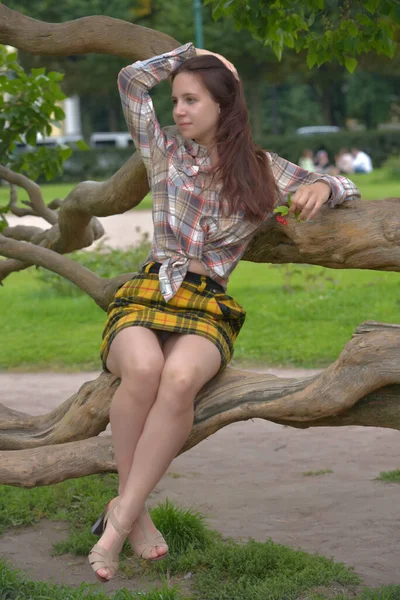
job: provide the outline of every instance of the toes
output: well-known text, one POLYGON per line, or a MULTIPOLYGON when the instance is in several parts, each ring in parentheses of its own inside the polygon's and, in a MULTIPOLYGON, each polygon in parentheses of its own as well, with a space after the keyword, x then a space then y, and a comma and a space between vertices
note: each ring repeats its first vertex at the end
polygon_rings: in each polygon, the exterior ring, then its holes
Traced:
POLYGON ((97 575, 103 579, 110 579, 110 572, 106 569, 100 569, 96 572, 97 574, 97 575))
POLYGON ((167 549, 163 546, 157 546, 155 549, 158 557, 163 556, 167 553, 167 549))

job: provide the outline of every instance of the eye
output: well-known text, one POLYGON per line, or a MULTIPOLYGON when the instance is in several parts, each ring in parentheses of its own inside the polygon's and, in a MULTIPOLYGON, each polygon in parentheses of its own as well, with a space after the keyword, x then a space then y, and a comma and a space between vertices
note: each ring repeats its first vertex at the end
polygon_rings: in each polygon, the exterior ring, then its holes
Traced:
POLYGON ((176 98, 171 98, 171 101, 174 106, 178 103, 177 102, 176 98))
POLYGON ((195 98, 189 97, 188 96, 187 101, 189 104, 193 104, 196 100, 195 98))

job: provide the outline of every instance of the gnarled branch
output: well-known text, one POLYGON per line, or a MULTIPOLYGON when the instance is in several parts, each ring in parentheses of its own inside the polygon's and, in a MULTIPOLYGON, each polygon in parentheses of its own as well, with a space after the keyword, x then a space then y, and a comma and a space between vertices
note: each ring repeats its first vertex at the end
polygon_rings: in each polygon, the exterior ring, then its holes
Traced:
MULTIPOLYGON (((282 379, 269 375, 253 373, 229 368, 206 385, 196 399, 194 428, 181 451, 186 451, 225 426, 236 421, 260 418, 295 427, 359 425, 400 429, 400 363, 398 359, 400 348, 400 325, 367 322, 356 329, 352 339, 347 343, 338 359, 320 375, 299 379, 282 379)), ((102 373, 97 380, 84 384, 78 393, 47 415, 32 417, 0 406, 0 448, 5 451, 0 453, 0 482, 27 487, 58 482, 67 478, 115 470, 111 440, 106 437, 92 438, 106 429, 110 401, 119 381, 110 374, 102 373), (52 448, 51 454, 45 449, 50 443, 52 448)))

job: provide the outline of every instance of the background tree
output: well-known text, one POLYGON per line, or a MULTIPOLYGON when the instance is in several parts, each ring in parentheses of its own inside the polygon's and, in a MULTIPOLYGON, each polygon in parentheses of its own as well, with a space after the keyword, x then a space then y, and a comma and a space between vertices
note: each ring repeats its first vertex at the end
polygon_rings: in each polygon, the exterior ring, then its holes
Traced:
MULTIPOLYGON (((318 376, 294 380, 282 379, 228 368, 205 386, 197 398, 195 424, 183 452, 230 422, 258 417, 300 428, 312 426, 369 425, 400 429, 400 324, 365 323, 359 327, 336 361, 318 376)), ((115 464, 109 438, 97 436, 107 426, 110 400, 120 381, 110 374, 103 373, 94 381, 88 382, 72 397, 50 414, 38 417, 22 414, 0 404, 0 483, 29 486, 53 483, 67 478, 114 470, 115 464)), ((117 288, 131 277, 131 272, 108 279, 99 277, 64 255, 74 250, 89 245, 103 234, 96 217, 121 213, 137 205, 148 191, 147 175, 139 156, 135 153, 120 170, 105 182, 82 181, 52 212, 52 226, 46 230, 29 227, 6 227, 0 235, 0 254, 8 259, 0 261, 0 280, 5 280, 10 273, 37 265, 62 275, 82 289, 105 311, 117 288)), ((400 215, 399 198, 369 202, 350 202, 333 210, 325 207, 312 224, 307 225, 291 220, 285 228, 272 218, 259 230, 246 251, 244 259, 259 262, 316 264, 333 268, 361 268, 400 271, 400 215)), ((122 56, 131 62, 175 48, 179 43, 165 34, 106 17, 91 17, 60 25, 34 21, 0 4, 0 42, 37 54, 67 56, 96 52, 122 56)), ((25 186, 32 201, 33 192, 26 179, 5 165, 0 165, 0 177, 13 184, 25 186)))

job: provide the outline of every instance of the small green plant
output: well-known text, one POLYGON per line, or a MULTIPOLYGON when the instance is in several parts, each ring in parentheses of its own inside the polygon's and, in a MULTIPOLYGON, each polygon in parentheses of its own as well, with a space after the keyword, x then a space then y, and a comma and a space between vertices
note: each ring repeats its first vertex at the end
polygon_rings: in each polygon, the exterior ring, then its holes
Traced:
POLYGON ((181 555, 189 551, 189 549, 200 550, 206 549, 211 543, 214 537, 206 525, 204 517, 196 510, 192 508, 188 509, 178 506, 172 503, 167 499, 164 503, 157 506, 150 511, 153 520, 156 526, 163 534, 168 539, 169 551, 172 555, 181 555))
POLYGON ((320 469, 322 470, 302 472, 303 476, 319 476, 331 473, 333 473, 333 470, 331 469, 320 469))
MULTIPOLYGON (((124 273, 133 273, 139 270, 141 265, 146 258, 150 250, 151 246, 148 233, 143 233, 140 242, 136 245, 125 249, 112 248, 105 242, 99 243, 95 249, 86 251, 78 251, 71 254, 70 257, 101 277, 106 278, 111 278, 124 273)), ((39 279, 47 285, 52 290, 55 295, 63 297, 85 295, 85 292, 63 277, 46 269, 39 269, 37 272, 39 279)))
POLYGON ((387 482, 392 483, 400 483, 400 469, 396 470, 394 470, 385 472, 381 472, 377 478, 376 479, 378 480, 387 482))

